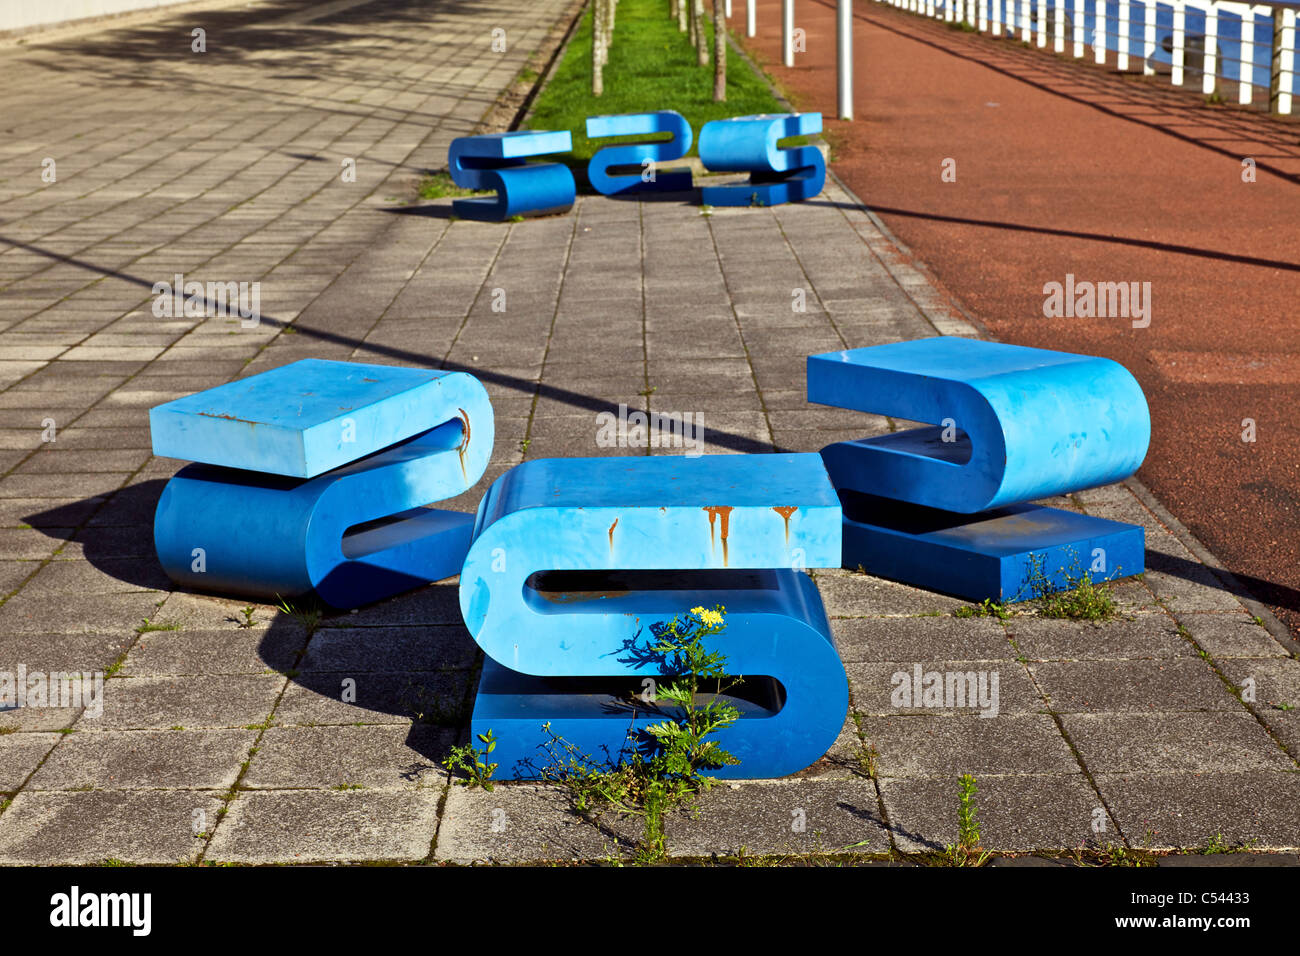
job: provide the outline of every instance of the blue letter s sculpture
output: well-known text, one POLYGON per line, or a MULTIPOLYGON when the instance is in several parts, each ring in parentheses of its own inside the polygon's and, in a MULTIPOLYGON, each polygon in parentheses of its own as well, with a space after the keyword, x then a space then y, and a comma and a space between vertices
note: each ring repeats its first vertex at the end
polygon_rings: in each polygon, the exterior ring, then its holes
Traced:
POLYGON ((821 453, 845 509, 844 562, 847 567, 974 599, 1021 600, 1064 587, 1087 572, 1095 580, 1140 573, 1144 567, 1144 532, 1142 527, 1023 503, 1119 481, 1136 471, 1146 454, 1151 429, 1148 408, 1139 384, 1125 368, 1107 359, 955 337, 940 337, 809 356, 808 397, 811 402, 925 422, 931 426, 827 446, 821 453))
POLYGON ((588 179, 595 190, 605 196, 643 191, 676 191, 689 190, 693 183, 689 168, 655 171, 654 180, 645 180, 640 171, 632 174, 610 174, 610 168, 617 166, 644 166, 649 162, 663 162, 681 158, 690 150, 693 139, 689 123, 678 112, 666 110, 647 113, 593 116, 586 119, 586 135, 590 138, 671 133, 673 138, 667 141, 654 141, 608 146, 597 151, 590 160, 587 169, 588 179))
POLYGON ((495 732, 501 777, 516 779, 538 778, 548 761, 546 725, 580 751, 613 766, 633 751, 628 735, 674 715, 638 698, 644 678, 663 680, 662 662, 647 653, 654 626, 696 606, 725 605, 727 628, 708 645, 726 655, 728 672, 745 678, 746 692, 735 701, 743 717, 719 734, 718 743, 741 761, 715 772, 720 777, 762 778, 791 774, 818 760, 835 741, 847 713, 847 684, 816 586, 798 567, 839 566, 841 509, 818 456, 805 454, 535 460, 516 467, 495 482, 479 506, 474 540, 460 577, 460 603, 467 627, 486 654, 472 721, 472 734, 495 732))
POLYGON ((568 167, 560 163, 527 163, 528 157, 570 151, 572 134, 566 131, 518 131, 457 138, 449 146, 448 165, 451 179, 462 188, 496 190, 497 196, 453 200, 453 211, 462 218, 485 221, 503 221, 517 215, 541 215, 565 212, 574 204, 576 192, 573 176, 568 167))
POLYGON ((825 162, 820 150, 813 146, 778 148, 777 143, 782 138, 819 133, 822 129, 821 113, 743 116, 707 122, 701 129, 698 145, 700 160, 706 168, 716 171, 746 171, 751 173, 749 183, 701 187, 701 197, 705 204, 719 206, 768 206, 809 199, 820 193, 825 182, 825 162))
POLYGON ((307 359, 158 406, 149 413, 155 455, 194 460, 167 483, 156 510, 154 533, 158 557, 169 576, 181 585, 275 600, 314 591, 332 607, 353 607, 458 573, 471 539, 472 515, 420 507, 467 492, 483 474, 493 446, 494 418, 485 388, 470 374, 307 359))

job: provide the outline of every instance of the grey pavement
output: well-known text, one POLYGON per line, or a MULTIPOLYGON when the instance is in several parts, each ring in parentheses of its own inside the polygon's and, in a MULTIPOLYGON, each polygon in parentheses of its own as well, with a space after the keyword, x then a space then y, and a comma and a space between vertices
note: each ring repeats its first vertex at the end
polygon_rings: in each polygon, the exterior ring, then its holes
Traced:
MULTIPOLYGON (((0 712, 0 862, 518 862, 625 859, 640 836, 636 820, 577 815, 556 788, 500 783, 491 793, 456 786, 439 759, 465 738, 479 652, 461 624, 454 579, 319 623, 263 605, 173 590, 152 554, 152 513, 164 482, 182 463, 150 456, 149 406, 307 356, 471 370, 488 385, 496 413, 496 448, 484 482, 447 506, 471 510, 489 481, 526 458, 663 452, 596 446, 599 411, 702 412, 710 454, 811 450, 901 424, 805 402, 804 357, 812 352, 977 330, 839 184, 802 206, 708 211, 682 197, 648 203, 582 196, 570 215, 495 225, 452 220, 449 200, 416 201, 421 172, 443 166, 449 139, 470 131, 571 6, 566 0, 354 4, 316 18, 309 2, 285 0, 195 14, 0 52, 6 101, 0 175, 0 669, 108 671, 101 714, 78 707, 29 707, 0 712), (246 329, 236 316, 155 316, 153 285, 179 274, 202 281, 261 282, 261 323, 246 329), (190 53, 190 29, 207 22, 207 54, 190 53), (507 52, 489 47, 496 26, 507 28, 507 52), (56 181, 42 182, 43 159, 55 160, 56 181)), ((1200 848, 1214 841, 1262 850, 1300 849, 1300 667, 1295 648, 1200 559, 1205 552, 1134 482, 1051 503, 1147 527, 1148 573, 1115 587, 1121 619, 1101 624, 1049 620, 1026 608, 1007 618, 954 616, 964 602, 844 570, 814 572, 852 683, 852 715, 829 755, 792 779, 721 785, 666 828, 675 857, 871 855, 936 849, 957 839, 957 777, 975 774, 985 848, 1004 852, 1200 848), (893 674, 923 670, 997 673, 999 713, 896 705, 893 674)))

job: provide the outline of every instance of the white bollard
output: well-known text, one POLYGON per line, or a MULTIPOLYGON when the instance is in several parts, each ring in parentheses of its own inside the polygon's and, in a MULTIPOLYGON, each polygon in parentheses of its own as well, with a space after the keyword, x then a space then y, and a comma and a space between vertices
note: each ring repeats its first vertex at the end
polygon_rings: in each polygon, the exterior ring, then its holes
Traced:
POLYGON ((724 14, 725 18, 730 19, 732 15, 732 0, 725 0, 724 7, 724 14))
POLYGON ((1021 37, 1022 41, 1027 43, 1031 41, 1032 35, 1032 19, 1030 13, 1030 0, 1020 0, 1019 15, 1021 30, 1021 37))
POLYGON ((1037 46, 1040 48, 1045 48, 1047 44, 1047 4, 1048 0, 1038 0, 1037 19, 1037 46))
POLYGON ((981 32, 988 32, 988 4, 989 0, 977 0, 977 29, 981 32))
POLYGON ((1054 41, 1054 51, 1058 53, 1063 53, 1065 49, 1065 35, 1064 31, 1065 21, 1065 13, 1064 0, 1055 0, 1054 11, 1055 9, 1055 19, 1053 35, 1054 41))
POLYGON ((746 35, 751 38, 756 35, 756 4, 757 0, 747 0, 747 14, 746 35))
POLYGON ((1073 7, 1072 37, 1073 43, 1073 57, 1078 58, 1083 58, 1085 45, 1084 34, 1085 23, 1084 0, 1074 0, 1073 7))
POLYGON ((852 0, 837 0, 837 55, 838 77, 838 111, 840 120, 853 120, 853 45, 852 0))
POLYGON ((782 34, 783 38, 783 62, 786 67, 794 67, 793 35, 794 25, 794 0, 783 0, 782 34))

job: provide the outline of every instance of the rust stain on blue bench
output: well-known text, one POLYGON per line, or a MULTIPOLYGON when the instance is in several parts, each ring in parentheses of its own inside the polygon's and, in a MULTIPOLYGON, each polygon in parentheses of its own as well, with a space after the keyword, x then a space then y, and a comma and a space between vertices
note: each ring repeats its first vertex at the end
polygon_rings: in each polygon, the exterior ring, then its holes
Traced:
POLYGON ((727 629, 709 645, 727 656, 729 673, 747 678, 735 701, 744 716, 719 735, 719 744, 739 758, 741 764, 716 771, 718 776, 756 778, 793 774, 819 759, 838 737, 847 711, 847 682, 816 587, 801 568, 840 565, 841 510, 818 455, 801 454, 537 460, 517 466, 494 483, 480 504, 473 543, 460 578, 460 606, 468 628, 487 655, 472 720, 472 733, 495 732, 501 777, 535 779, 548 762, 544 724, 599 762, 626 759, 640 729, 674 714, 636 696, 644 678, 662 681, 664 663, 649 653, 655 627, 696 606, 725 605, 727 629))

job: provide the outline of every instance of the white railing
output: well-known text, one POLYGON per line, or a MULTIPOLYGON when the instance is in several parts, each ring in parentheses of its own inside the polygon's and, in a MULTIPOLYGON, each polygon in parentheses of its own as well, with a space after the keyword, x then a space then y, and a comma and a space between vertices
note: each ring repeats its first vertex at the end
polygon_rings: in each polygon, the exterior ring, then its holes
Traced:
POLYGON ((1106 64, 1113 53, 1116 70, 1129 71, 1135 58, 1145 76, 1168 71, 1172 85, 1183 86, 1189 74, 1200 79, 1201 93, 1217 97, 1220 80, 1238 84, 1238 103, 1248 105, 1255 101, 1256 86, 1265 91, 1268 107, 1283 115, 1292 113, 1295 86, 1297 6, 1265 5, 1218 0, 1016 0, 876 0, 931 18, 966 24, 980 32, 1017 39, 1044 49, 1051 43, 1053 51, 1083 59, 1090 45, 1095 63, 1106 64))

